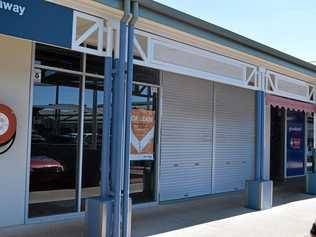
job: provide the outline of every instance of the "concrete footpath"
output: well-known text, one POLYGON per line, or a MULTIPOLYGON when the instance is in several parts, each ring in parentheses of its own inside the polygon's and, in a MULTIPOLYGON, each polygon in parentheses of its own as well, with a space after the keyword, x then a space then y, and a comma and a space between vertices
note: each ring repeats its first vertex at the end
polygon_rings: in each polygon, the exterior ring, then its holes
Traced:
MULTIPOLYGON (((135 235, 133 236, 144 236, 167 237, 217 237, 279 237, 300 237, 309 236, 309 231, 316 215, 316 199, 309 199, 288 204, 276 207, 270 210, 255 212, 251 212, 223 219, 221 219, 191 226, 175 229, 162 233, 157 233, 150 235, 142 234, 144 230, 134 231, 135 235)), ((165 220, 159 224, 162 225, 167 224, 165 220)), ((180 219, 179 222, 185 222, 185 219, 180 219)))
MULTIPOLYGON (((133 224, 132 237, 139 237, 147 236, 164 237, 249 237, 302 237, 309 236, 308 234, 312 224, 316 217, 316 197, 303 194, 297 190, 283 192, 282 191, 275 195, 274 204, 274 208, 264 211, 254 211, 243 207, 244 203, 244 193, 232 193, 223 195, 198 198, 191 200, 172 203, 150 208, 133 210, 133 224)), ((0 237, 84 237, 84 222, 82 218, 76 220, 50 223, 29 225, 20 227, 0 229, 0 237)))

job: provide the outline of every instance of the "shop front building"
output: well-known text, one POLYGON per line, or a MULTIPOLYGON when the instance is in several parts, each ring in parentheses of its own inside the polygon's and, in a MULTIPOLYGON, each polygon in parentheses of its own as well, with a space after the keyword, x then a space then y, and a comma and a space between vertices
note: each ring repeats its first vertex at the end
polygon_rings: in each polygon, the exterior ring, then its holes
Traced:
MULTIPOLYGON (((249 205, 257 210, 272 207, 272 181, 277 182, 294 177, 308 177, 316 171, 313 153, 315 146, 315 98, 316 68, 312 65, 228 31, 221 35, 221 28, 206 23, 157 3, 141 0, 140 13, 133 40, 133 74, 130 137, 130 168, 129 193, 134 206, 144 208, 173 201, 208 195, 247 190, 249 205), (257 203, 252 180, 263 186, 259 199, 266 195, 259 207, 251 203, 257 203)), ((11 108, 16 118, 16 133, 0 146, 0 187, 2 191, 0 206, 0 226, 11 226, 58 219, 73 218, 84 215, 87 200, 101 195, 102 157, 104 150, 104 114, 108 108, 104 104, 106 68, 105 57, 113 58, 113 76, 116 72, 115 66, 119 58, 120 22, 122 15, 121 1, 34 1, 47 12, 59 12, 66 23, 52 34, 42 26, 38 26, 44 31, 23 30, 18 32, 0 26, 0 103, 11 108)), ((29 21, 36 19, 37 9, 31 4, 24 3, 20 6, 29 21)), ((60 23, 51 21, 57 17, 48 14, 46 24, 56 28, 60 23)), ((316 182, 311 178, 307 178, 311 195, 316 182)), ((6 11, 4 16, 14 20, 17 13, 6 11)), ((6 130, 4 121, 0 127, 0 139, 6 130)), ((116 135, 111 130, 107 135, 111 138, 116 135)), ((8 4, 17 4, 12 0, 7 0, 8 4)), ((108 167, 111 176, 115 170, 108 167)), ((111 156, 111 163, 117 158, 111 156)))

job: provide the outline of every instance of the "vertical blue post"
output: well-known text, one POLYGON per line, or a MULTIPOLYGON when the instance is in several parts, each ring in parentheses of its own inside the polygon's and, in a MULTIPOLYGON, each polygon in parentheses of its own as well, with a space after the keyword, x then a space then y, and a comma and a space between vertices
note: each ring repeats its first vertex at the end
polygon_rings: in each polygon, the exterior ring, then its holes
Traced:
POLYGON ((262 177, 261 171, 262 167, 262 162, 261 160, 263 159, 262 154, 262 142, 264 138, 263 137, 263 130, 262 123, 263 123, 262 119, 263 109, 264 109, 262 105, 262 97, 264 96, 264 92, 262 91, 256 91, 256 153, 255 162, 256 166, 255 171, 255 179, 258 181, 260 181, 262 177))
POLYGON ((125 139, 125 149, 124 172, 124 193, 123 198, 124 196, 123 203, 123 237, 129 237, 129 209, 130 203, 129 199, 130 179, 130 142, 131 124, 132 102, 132 97, 133 75, 133 60, 134 38, 134 18, 128 28, 128 49, 127 72, 126 95, 126 116, 125 139))
POLYGON ((264 172, 264 168, 265 150, 264 152, 265 132, 265 93, 262 91, 256 91, 256 154, 255 165, 256 163, 255 176, 256 180, 259 181, 263 180, 264 172))
POLYGON ((101 169, 101 198, 104 200, 110 196, 110 158, 110 140, 111 112, 111 107, 112 85, 112 57, 105 57, 104 82, 103 108, 103 121, 102 146, 101 169))
POLYGON ((113 68, 115 72, 115 76, 114 76, 112 84, 112 106, 111 111, 112 117, 111 121, 112 121, 110 129, 110 132, 112 135, 110 139, 111 142, 110 143, 110 166, 111 171, 110 174, 110 189, 112 193, 113 196, 114 194, 115 187, 116 171, 116 165, 117 161, 113 158, 114 152, 112 148, 113 148, 113 136, 114 124, 115 122, 113 121, 114 115, 113 116, 114 108, 114 95, 116 94, 114 86, 114 81, 117 80, 118 74, 117 76, 117 72, 119 65, 119 59, 117 58, 116 57, 113 61, 113 68))
POLYGON ((87 200, 86 205, 86 211, 85 218, 86 222, 85 235, 87 237, 92 237, 99 236, 110 237, 112 236, 113 216, 113 200, 111 196, 110 177, 110 135, 111 119, 112 85, 112 57, 108 55, 104 61, 104 68, 103 105, 103 129, 102 133, 103 137, 102 141, 101 168, 101 193, 100 198, 91 198, 87 200))
POLYGON ((122 178, 123 172, 122 172, 124 149, 124 118, 125 110, 124 112, 125 104, 125 70, 126 48, 126 20, 122 19, 120 24, 120 28, 119 59, 116 70, 116 77, 113 84, 113 95, 112 134, 111 158, 113 163, 115 163, 115 170, 111 170, 114 172, 114 210, 113 233, 114 237, 121 237, 121 204, 122 200, 121 196, 122 186, 122 178))
POLYGON ((272 182, 268 180, 264 180, 264 176, 265 148, 264 143, 265 145, 265 93, 262 91, 256 91, 256 136, 255 151, 256 149, 255 162, 255 180, 247 181, 246 185, 247 199, 246 204, 249 208, 258 210, 267 209, 272 207, 272 200, 273 196, 272 194, 273 190, 273 186, 272 182))
POLYGON ((260 105, 261 109, 260 118, 260 128, 261 126, 260 133, 261 140, 260 147, 260 178, 263 182, 264 178, 264 174, 265 170, 264 171, 265 165, 265 158, 266 160, 265 153, 265 141, 266 143, 265 136, 265 125, 266 117, 265 119, 266 114, 265 107, 265 92, 261 91, 260 92, 260 105))

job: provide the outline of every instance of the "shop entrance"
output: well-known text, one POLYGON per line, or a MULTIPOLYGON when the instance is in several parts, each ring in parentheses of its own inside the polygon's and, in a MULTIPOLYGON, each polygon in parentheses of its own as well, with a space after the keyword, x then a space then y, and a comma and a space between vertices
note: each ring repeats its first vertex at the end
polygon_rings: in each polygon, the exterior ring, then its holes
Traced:
POLYGON ((284 170, 284 164, 285 166, 284 158, 285 152, 284 148, 285 140, 285 110, 279 108, 271 107, 271 133, 270 144, 271 142, 270 149, 270 179, 274 181, 280 181, 284 180, 285 175, 284 170))
POLYGON ((270 135, 271 133, 270 142, 270 176, 273 181, 282 181, 288 178, 304 176, 307 171, 306 163, 308 152, 312 147, 308 147, 311 143, 309 136, 312 133, 307 130, 312 126, 308 126, 308 113, 275 107, 271 107, 271 128, 270 135))
POLYGON ((299 200, 300 194, 305 192, 305 175, 313 169, 312 158, 313 136, 313 115, 310 113, 302 111, 298 111, 277 107, 271 106, 270 123, 271 124, 270 131, 270 178, 274 183, 274 205, 277 205, 292 201, 299 200))

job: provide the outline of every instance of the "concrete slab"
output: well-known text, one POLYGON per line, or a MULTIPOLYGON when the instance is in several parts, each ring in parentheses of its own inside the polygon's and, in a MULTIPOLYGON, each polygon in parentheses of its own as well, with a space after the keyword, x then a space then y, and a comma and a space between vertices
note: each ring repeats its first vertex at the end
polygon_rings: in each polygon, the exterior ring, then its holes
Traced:
MULTIPOLYGON (((149 234, 149 229, 146 234, 136 227, 134 230, 134 236, 176 237, 202 237, 206 236, 219 237, 231 237, 235 236, 252 237, 300 237, 309 236, 309 231, 316 215, 316 199, 309 199, 279 206, 269 210, 255 212, 251 212, 239 215, 195 225, 185 227, 185 220, 177 220, 183 224, 182 229, 179 222, 178 229, 173 229, 167 230, 169 225, 164 222, 158 225, 165 225, 162 227, 166 232, 149 234)), ((156 229, 157 222, 151 229, 156 229)))
POLYGON ((316 216, 316 198, 300 193, 293 194, 286 198, 289 202, 291 197, 296 201, 285 204, 281 202, 282 198, 276 197, 276 207, 263 211, 254 211, 243 207, 243 193, 238 194, 228 194, 214 198, 197 199, 176 204, 163 206, 147 209, 134 211, 133 226, 133 237, 153 236, 158 237, 193 237, 215 236, 226 237, 238 236, 249 237, 300 237, 308 236, 309 231, 316 216), (301 198, 301 202, 295 200, 301 198))
POLYGON ((84 219, 82 218, 78 219, 69 221, 63 221, 47 223, 27 225, 15 227, 11 227, 5 228, 0 229, 0 236, 3 237, 84 237, 84 219))
MULTIPOLYGON (((173 203, 168 203, 155 207, 133 210, 133 218, 132 237, 138 237, 150 236, 159 237, 210 237, 232 237, 236 236, 251 237, 301 237, 308 236, 309 231, 316 216, 316 197, 307 195, 303 193, 304 187, 304 183, 295 184, 292 180, 285 185, 277 186, 275 189, 274 208, 263 211, 255 211, 244 208, 245 194, 241 192, 198 198, 190 200, 173 203)), ((84 237, 84 220, 81 218, 76 220, 21 226, 22 227, 6 228, 0 229, 0 237, 84 237)))

